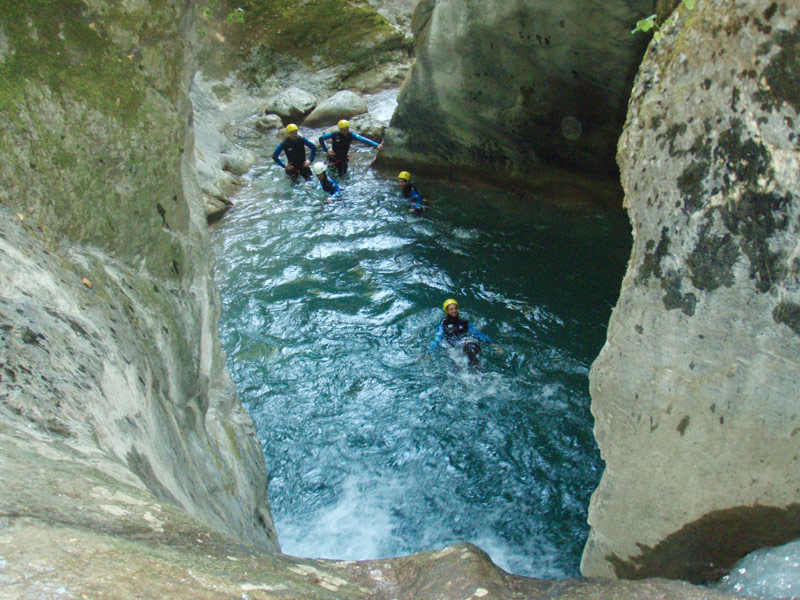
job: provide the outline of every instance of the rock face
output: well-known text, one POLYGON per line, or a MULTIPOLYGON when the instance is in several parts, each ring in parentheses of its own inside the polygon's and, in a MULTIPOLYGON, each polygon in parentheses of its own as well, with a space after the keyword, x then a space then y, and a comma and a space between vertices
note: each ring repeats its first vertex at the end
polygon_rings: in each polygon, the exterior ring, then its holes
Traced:
POLYGON ((635 85, 618 155, 635 242, 619 302, 610 321, 607 343, 590 371, 595 434, 607 467, 590 505, 591 534, 583 556, 582 573, 627 578, 662 576, 697 581, 714 580, 749 550, 800 538, 800 491, 798 487, 800 411, 797 400, 800 387, 800 141, 797 128, 800 109, 800 6, 794 2, 704 0, 691 12, 681 7, 676 26, 665 30, 662 41, 651 45, 635 85))
POLYGON ((331 125, 336 123, 341 119, 346 119, 366 113, 368 109, 367 102, 357 94, 348 90, 342 90, 322 102, 307 116, 303 122, 304 126, 315 127, 322 127, 331 125))
POLYGON ((312 112, 317 103, 316 98, 306 91, 296 87, 289 87, 267 100, 264 107, 265 113, 271 113, 276 114, 283 120, 284 124, 295 122, 301 122, 305 116, 312 112))
POLYGON ((115 517, 113 530, 163 529, 155 507, 171 503, 223 533, 264 549, 278 550, 269 512, 263 457, 250 420, 239 403, 224 364, 217 333, 219 298, 211 275, 212 259, 195 173, 188 90, 191 73, 191 15, 181 0, 157 4, 104 2, 22 2, 5 6, 0 32, 0 290, 0 454, 3 458, 1 514, 48 518, 79 527, 94 527, 96 511, 79 509, 81 497, 104 498, 98 513, 115 517), (138 497, 120 506, 114 497, 121 484, 136 489, 138 497))
POLYGON ((655 0, 614 0, 602 3, 579 1, 542 3, 529 0, 422 0, 411 23, 416 35, 417 62, 399 97, 399 105, 388 130, 382 162, 444 170, 457 166, 502 178, 511 177, 528 181, 544 180, 555 169, 570 169, 597 178, 615 176, 615 146, 624 118, 630 86, 644 50, 644 39, 629 33, 636 20, 654 12, 655 0))

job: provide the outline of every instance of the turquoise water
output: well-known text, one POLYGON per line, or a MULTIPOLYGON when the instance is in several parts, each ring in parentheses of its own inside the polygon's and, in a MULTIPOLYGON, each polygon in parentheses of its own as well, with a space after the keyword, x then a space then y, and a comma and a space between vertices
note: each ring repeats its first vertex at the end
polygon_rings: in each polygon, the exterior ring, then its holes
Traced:
POLYGON ((494 190, 454 188, 423 181, 418 185, 435 204, 423 217, 407 214, 394 181, 366 169, 372 150, 357 150, 343 200, 327 205, 321 191, 291 185, 272 164, 254 169, 233 210, 212 229, 223 308, 220 328, 229 366, 243 402, 255 422, 266 457, 273 514, 285 554, 344 559, 377 558, 442 547, 459 540, 477 543, 500 566, 518 574, 554 578, 575 576, 588 530, 585 519, 589 499, 603 468, 593 437, 587 371, 604 342, 606 325, 621 282, 631 243, 626 215, 577 207, 558 207, 494 190), (463 355, 444 349, 427 358, 424 352, 442 315, 441 304, 446 297, 458 298, 463 316, 499 343, 499 352, 486 347, 478 370, 467 369, 463 355))

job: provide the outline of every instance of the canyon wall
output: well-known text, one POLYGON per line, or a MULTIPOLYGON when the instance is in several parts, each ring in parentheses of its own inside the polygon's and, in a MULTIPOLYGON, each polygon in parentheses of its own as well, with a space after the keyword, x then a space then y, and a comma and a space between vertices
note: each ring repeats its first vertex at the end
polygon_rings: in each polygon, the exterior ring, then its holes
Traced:
POLYGON ((219 298, 212 276, 213 260, 194 174, 194 155, 188 87, 193 68, 191 43, 192 13, 187 3, 177 0, 155 4, 143 2, 6 2, 0 34, 0 199, 2 234, 0 305, 2 368, 0 419, 4 433, 2 457, 16 455, 8 445, 32 450, 4 463, 2 502, 5 512, 81 520, 76 498, 59 488, 114 495, 113 478, 147 491, 152 499, 172 503, 223 532, 260 547, 278 550, 267 501, 264 460, 250 419, 242 409, 224 365, 217 334, 219 298), (33 474, 66 461, 105 465, 90 478, 79 469, 71 476, 61 467, 59 480, 40 486, 33 474))
POLYGON ((593 188, 598 197, 616 176, 615 147, 624 120, 629 92, 646 44, 645 36, 632 36, 630 32, 637 20, 655 11, 654 0, 617 0, 601 3, 581 1, 546 3, 523 0, 423 0, 418 6, 411 25, 415 35, 416 63, 400 94, 399 105, 388 130, 380 162, 401 166, 424 173, 466 173, 501 182, 518 181, 556 195, 569 188, 593 188))
POLYGON ((596 438, 607 467, 589 508, 591 531, 582 562, 583 574, 633 578, 662 576, 699 582, 717 579, 748 551, 800 538, 799 442, 800 336, 800 144, 798 122, 800 107, 800 6, 795 2, 701 0, 693 11, 681 5, 674 24, 662 29, 663 39, 652 43, 636 80, 618 156, 634 238, 632 254, 604 348, 590 371, 596 438))

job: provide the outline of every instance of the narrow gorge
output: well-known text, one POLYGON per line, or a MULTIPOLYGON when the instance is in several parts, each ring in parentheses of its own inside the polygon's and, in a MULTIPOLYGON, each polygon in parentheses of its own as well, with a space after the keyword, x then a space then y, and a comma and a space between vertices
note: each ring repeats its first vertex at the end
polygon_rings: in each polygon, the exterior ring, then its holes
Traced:
POLYGON ((797 462, 800 326, 799 237, 800 8, 796 3, 744 0, 569 2, 546 7, 531 0, 486 3, 475 0, 263 2, 28 0, 3 3, 0 41, 0 598, 26 598, 454 598, 737 598, 709 587, 750 551, 799 539, 797 462), (222 308, 207 217, 228 210, 258 157, 245 146, 277 143, 276 124, 263 123, 265 103, 287 88, 298 87, 321 100, 344 88, 365 95, 403 85, 373 171, 383 177, 407 167, 433 186, 507 183, 510 203, 547 189, 555 203, 596 204, 606 211, 627 210, 634 244, 602 349, 589 372, 594 433, 605 470, 588 507, 589 532, 578 577, 554 581, 509 574, 495 566, 484 550, 466 542, 395 558, 355 561, 302 558, 282 554, 268 498, 270 465, 226 366, 218 328, 222 308), (658 39, 629 33, 638 20, 659 11, 658 39))

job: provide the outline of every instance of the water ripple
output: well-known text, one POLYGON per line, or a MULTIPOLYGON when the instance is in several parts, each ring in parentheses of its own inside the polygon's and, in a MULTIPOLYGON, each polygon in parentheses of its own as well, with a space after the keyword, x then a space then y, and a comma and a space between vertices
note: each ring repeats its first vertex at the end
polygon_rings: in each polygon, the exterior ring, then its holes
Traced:
POLYGON ((464 540, 478 543, 502 567, 525 575, 560 578, 575 575, 586 534, 586 505, 603 467, 593 440, 587 378, 589 365, 603 343, 605 326, 622 277, 630 241, 625 221, 614 216, 521 204, 496 192, 457 190, 420 181, 434 205, 423 217, 409 216, 394 184, 366 168, 372 150, 355 151, 350 175, 340 182, 345 190, 342 201, 328 205, 317 190, 289 183, 275 168, 254 168, 234 209, 212 229, 223 307, 220 328, 229 368, 262 442, 270 476, 270 498, 282 547, 289 554, 349 559, 381 557, 429 549, 464 540), (479 370, 469 370, 463 353, 444 349, 431 358, 424 353, 440 317, 443 298, 459 297, 464 315, 500 343, 502 353, 486 348, 479 370))

